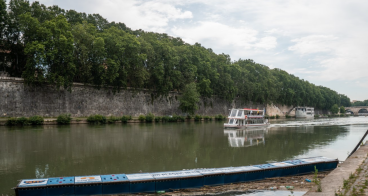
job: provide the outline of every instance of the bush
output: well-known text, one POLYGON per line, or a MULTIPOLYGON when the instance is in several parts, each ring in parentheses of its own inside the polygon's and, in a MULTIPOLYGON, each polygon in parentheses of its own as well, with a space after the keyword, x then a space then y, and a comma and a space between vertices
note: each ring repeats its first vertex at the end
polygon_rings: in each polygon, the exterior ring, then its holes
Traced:
POLYGON ((146 119, 147 118, 143 115, 140 115, 138 119, 139 119, 140 122, 144 122, 146 119))
POLYGON ((201 121, 202 120, 202 116, 200 115, 195 115, 194 120, 197 121, 201 121))
POLYGON ((162 118, 162 122, 170 122, 168 121, 172 118, 168 116, 163 116, 162 118))
POLYGON ((155 118, 154 114, 150 113, 146 115, 145 118, 146 122, 153 122, 155 118))
POLYGON ((319 118, 321 116, 317 114, 314 115, 315 118, 319 118))
POLYGON ((127 121, 131 119, 131 116, 122 116, 120 120, 121 120, 122 123, 127 123, 127 121))
POLYGON ((185 121, 185 117, 183 116, 177 116, 177 120, 180 122, 184 122, 185 121))
POLYGON ((107 120, 107 123, 111 124, 117 122, 115 121, 119 121, 119 118, 114 116, 110 116, 107 120))
POLYGON ((87 122, 93 124, 106 124, 106 120, 107 121, 105 116, 96 114, 97 115, 91 115, 87 118, 87 122))
POLYGON ((276 119, 279 119, 280 117, 277 113, 276 115, 276 119))
POLYGON ((267 119, 271 119, 270 118, 267 114, 263 116, 265 117, 263 118, 267 119))
POLYGON ((33 116, 28 119, 28 123, 32 125, 42 125, 44 122, 44 118, 40 116, 33 116))
POLYGON ((13 117, 12 117, 8 119, 6 123, 7 126, 13 126, 17 125, 17 118, 13 117))
POLYGON ((156 117, 155 118, 155 122, 157 122, 161 121, 162 117, 158 116, 156 117))
POLYGON ((30 124, 29 123, 28 119, 25 117, 21 117, 17 119, 16 122, 17 125, 21 125, 22 126, 30 124))
POLYGON ((203 117, 205 121, 212 121, 212 118, 209 116, 205 116, 203 117))
POLYGON ((57 121, 58 124, 70 124, 71 120, 72 119, 70 114, 62 114, 58 116, 56 121, 57 121))
POLYGON ((275 119, 277 117, 273 116, 270 116, 270 119, 275 119))
POLYGON ((219 114, 215 116, 215 120, 220 121, 224 120, 226 117, 220 114, 219 114))
POLYGON ((178 116, 174 115, 171 117, 169 117, 169 122, 177 122, 178 120, 178 116))
POLYGON ((285 115, 286 118, 291 118, 291 116, 289 115, 285 115))
POLYGON ((193 118, 191 115, 187 115, 186 118, 187 119, 189 120, 193 118))

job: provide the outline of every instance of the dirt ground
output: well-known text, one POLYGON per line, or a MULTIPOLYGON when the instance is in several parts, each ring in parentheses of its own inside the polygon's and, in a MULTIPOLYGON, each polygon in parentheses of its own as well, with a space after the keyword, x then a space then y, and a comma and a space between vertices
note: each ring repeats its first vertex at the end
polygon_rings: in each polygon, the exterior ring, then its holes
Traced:
MULTIPOLYGON (((138 194, 128 194, 131 195, 169 195, 173 196, 190 195, 214 195, 222 193, 233 192, 245 192, 257 190, 287 190, 287 186, 293 186, 292 191, 307 191, 314 186, 314 182, 307 182, 306 179, 313 180, 314 174, 311 173, 307 175, 293 176, 287 177, 271 178, 259 181, 241 183, 231 184, 219 186, 206 186, 201 188, 195 189, 172 190, 174 192, 168 192, 160 194, 154 193, 156 194, 146 194, 142 193, 138 194)), ((331 172, 329 171, 325 172, 318 172, 318 178, 322 179, 331 172)))

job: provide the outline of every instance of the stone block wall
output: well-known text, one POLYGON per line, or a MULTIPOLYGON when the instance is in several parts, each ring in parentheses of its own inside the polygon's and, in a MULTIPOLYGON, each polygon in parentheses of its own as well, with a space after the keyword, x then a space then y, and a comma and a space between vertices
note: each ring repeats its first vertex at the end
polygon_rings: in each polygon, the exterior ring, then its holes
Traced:
MULTIPOLYGON (((144 91, 122 90, 114 94, 110 89, 97 89, 92 86, 86 86, 82 84, 74 84, 71 92, 64 90, 58 90, 51 86, 35 87, 31 87, 24 85, 23 80, 19 78, 2 77, 0 80, 0 115, 3 117, 15 117, 39 115, 46 117, 55 117, 64 113, 69 113, 74 117, 85 117, 94 114, 111 115, 118 116, 127 115, 138 116, 142 114, 146 114, 150 112, 156 115, 184 115, 178 108, 179 104, 178 97, 181 95, 177 93, 170 93, 168 97, 157 98, 152 100, 150 91, 144 91)), ((215 98, 205 100, 201 100, 200 108, 197 113, 203 115, 214 115, 221 114, 227 116, 230 108, 242 108, 246 107, 253 108, 263 108, 266 106, 259 104, 245 103, 235 100, 231 102, 215 98)))

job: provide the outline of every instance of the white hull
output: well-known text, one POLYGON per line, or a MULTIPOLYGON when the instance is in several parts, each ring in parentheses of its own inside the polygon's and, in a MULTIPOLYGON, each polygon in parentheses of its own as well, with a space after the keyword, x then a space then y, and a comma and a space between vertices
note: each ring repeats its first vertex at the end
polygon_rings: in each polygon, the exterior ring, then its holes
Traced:
POLYGON ((239 125, 228 124, 224 124, 224 127, 227 128, 233 128, 237 129, 244 128, 249 128, 247 129, 252 128, 267 127, 271 124, 270 123, 266 123, 264 124, 248 124, 239 126, 239 125))
POLYGON ((300 111, 296 111, 296 118, 314 118, 314 113, 310 114, 305 113, 307 112, 300 111))

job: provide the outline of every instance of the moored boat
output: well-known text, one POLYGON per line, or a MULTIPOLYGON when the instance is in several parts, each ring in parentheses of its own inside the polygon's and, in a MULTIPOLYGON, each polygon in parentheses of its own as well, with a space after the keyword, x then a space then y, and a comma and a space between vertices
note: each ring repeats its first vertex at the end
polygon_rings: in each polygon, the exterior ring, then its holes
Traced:
POLYGON ((224 126, 226 128, 243 128, 262 127, 266 127, 270 124, 267 119, 265 119, 264 115, 265 111, 264 110, 254 109, 245 108, 243 109, 231 109, 228 118, 229 119, 228 123, 225 123, 224 126))

